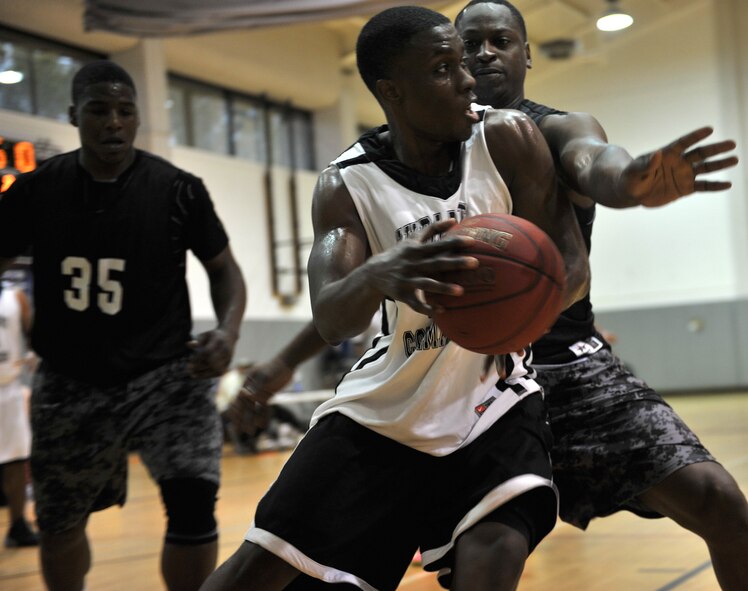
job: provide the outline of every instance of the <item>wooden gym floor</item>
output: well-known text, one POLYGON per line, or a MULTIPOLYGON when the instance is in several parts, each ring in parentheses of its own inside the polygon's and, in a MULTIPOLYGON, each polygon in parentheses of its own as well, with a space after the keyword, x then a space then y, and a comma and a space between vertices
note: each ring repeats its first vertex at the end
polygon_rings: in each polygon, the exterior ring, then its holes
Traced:
MULTIPOLYGON (((593 521, 586 533, 561 522, 529 559, 520 586, 521 591, 718 591, 705 545, 696 537, 666 520, 643 520, 626 513, 620 513, 612 517, 593 521)), ((164 521, 157 490, 147 477, 137 457, 132 456, 128 504, 123 509, 112 508, 92 516, 88 532, 92 541, 94 566, 87 579, 89 591, 150 590, 164 589, 158 574, 159 554, 164 521)), ((747 392, 678 396, 669 396, 668 400, 697 433, 705 444, 737 479, 744 491, 748 492, 748 396, 747 392)), ((226 559, 240 543, 253 515, 255 504, 279 470, 288 453, 268 452, 255 456, 238 456, 228 447, 224 462, 224 474, 218 509, 221 533, 219 561, 226 559)), ((4 591, 43 591, 35 549, 5 549, 0 550, 0 588, 4 591)), ((399 589, 403 591, 435 591, 440 588, 432 575, 411 566, 399 589)), ((0 508, 0 531, 3 537, 8 525, 6 510, 0 508)))

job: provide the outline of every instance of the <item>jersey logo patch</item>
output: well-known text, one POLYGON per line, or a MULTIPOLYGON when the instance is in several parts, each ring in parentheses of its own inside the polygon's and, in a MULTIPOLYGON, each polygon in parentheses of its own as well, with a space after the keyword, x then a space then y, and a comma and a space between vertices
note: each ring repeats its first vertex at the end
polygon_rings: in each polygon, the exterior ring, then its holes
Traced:
POLYGON ((603 343, 595 337, 590 337, 588 340, 580 341, 569 347, 569 349, 575 356, 579 357, 592 354, 603 348, 603 343))
POLYGON ((476 413, 479 417, 483 415, 490 405, 494 402, 496 398, 492 395, 490 398, 478 405, 474 409, 476 413))

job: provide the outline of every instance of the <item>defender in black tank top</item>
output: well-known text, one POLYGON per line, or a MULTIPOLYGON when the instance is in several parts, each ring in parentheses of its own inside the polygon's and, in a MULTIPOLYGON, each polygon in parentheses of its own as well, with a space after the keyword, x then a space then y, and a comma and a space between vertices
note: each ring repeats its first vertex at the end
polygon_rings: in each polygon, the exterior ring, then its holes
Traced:
MULTIPOLYGON (((560 517, 583 529, 591 519, 626 509, 646 517, 667 516, 701 535, 709 546, 722 589, 743 590, 748 574, 744 556, 748 554, 748 504, 732 477, 720 466, 661 397, 633 374, 612 354, 604 340, 596 334, 589 296, 565 311, 547 336, 533 346, 538 377, 545 390, 554 439, 552 453, 554 480, 560 491, 560 517)), ((466 62, 476 80, 477 102, 497 108, 518 108, 534 118, 555 159, 559 193, 567 194, 576 207, 575 212, 589 249, 595 203, 612 207, 659 206, 697 190, 710 191, 726 189, 730 183, 701 180, 700 173, 736 165, 734 156, 705 162, 734 148, 732 141, 691 148, 711 133, 708 127, 689 133, 655 152, 635 159, 622 148, 609 144, 601 125, 590 114, 559 111, 524 99, 524 79, 531 62, 524 21, 518 10, 506 0, 474 0, 458 15, 456 24, 464 43, 466 62)))

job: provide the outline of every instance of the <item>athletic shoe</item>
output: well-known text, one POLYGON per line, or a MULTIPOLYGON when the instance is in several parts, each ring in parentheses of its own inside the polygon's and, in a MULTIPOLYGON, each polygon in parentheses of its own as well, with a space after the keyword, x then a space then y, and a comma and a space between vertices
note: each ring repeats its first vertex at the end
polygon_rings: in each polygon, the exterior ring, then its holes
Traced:
POLYGON ((6 536, 5 541, 5 547, 26 547, 37 546, 39 543, 39 538, 38 534, 31 530, 28 524, 24 518, 19 518, 13 523, 6 536))

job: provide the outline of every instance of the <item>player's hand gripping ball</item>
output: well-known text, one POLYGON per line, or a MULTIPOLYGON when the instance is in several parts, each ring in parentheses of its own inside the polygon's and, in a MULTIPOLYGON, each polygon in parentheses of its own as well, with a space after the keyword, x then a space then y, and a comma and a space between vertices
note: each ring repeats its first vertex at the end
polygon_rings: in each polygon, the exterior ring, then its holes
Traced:
POLYGON ((482 214, 467 218, 451 228, 445 235, 467 235, 477 240, 475 246, 460 253, 479 259, 478 268, 445 273, 441 279, 464 286, 464 295, 426 294, 428 303, 440 305, 443 310, 434 314, 434 320, 442 333, 464 348, 484 354, 497 355, 517 351, 537 340, 551 327, 561 312, 563 292, 566 278, 564 261, 553 241, 539 228, 527 220, 507 214, 482 214))

